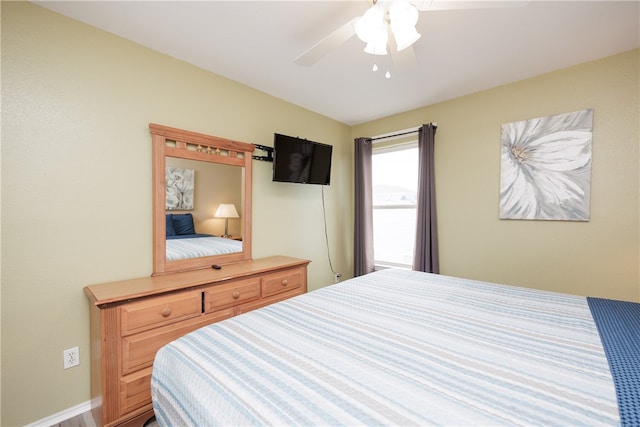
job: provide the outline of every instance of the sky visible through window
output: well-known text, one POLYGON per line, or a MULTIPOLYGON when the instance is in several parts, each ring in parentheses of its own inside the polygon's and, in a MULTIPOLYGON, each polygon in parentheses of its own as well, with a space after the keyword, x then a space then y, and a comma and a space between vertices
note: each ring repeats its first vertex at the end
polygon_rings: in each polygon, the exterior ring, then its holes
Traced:
POLYGON ((399 150, 374 153, 372 157, 373 214, 374 230, 374 257, 377 265, 393 265, 411 267, 415 241, 415 230, 418 175, 418 151, 417 146, 399 150))

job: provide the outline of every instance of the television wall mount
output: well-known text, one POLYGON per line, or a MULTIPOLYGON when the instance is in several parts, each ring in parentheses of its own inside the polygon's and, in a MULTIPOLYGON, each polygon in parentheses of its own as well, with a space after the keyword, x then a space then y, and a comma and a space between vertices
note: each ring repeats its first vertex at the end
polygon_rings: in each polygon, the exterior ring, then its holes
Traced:
POLYGON ((255 156, 257 155, 252 156, 253 159, 258 160, 270 162, 273 162, 274 158, 273 157, 274 149, 275 148, 266 146, 255 144, 254 144, 257 150, 258 149, 266 152, 266 157, 265 155, 261 156, 255 156))

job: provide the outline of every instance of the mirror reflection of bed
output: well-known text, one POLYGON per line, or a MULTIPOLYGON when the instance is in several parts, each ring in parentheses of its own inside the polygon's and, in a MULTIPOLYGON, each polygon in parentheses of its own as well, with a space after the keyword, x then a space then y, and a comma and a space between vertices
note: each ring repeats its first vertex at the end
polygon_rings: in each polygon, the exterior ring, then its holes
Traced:
POLYGON ((169 186, 167 183, 166 229, 166 260, 172 261, 242 252, 243 231, 242 226, 242 169, 236 166, 170 157, 166 157, 166 168, 174 170, 186 169, 194 172, 193 193, 191 197, 192 204, 188 210, 181 209, 176 202, 172 203, 169 186), (232 205, 238 217, 219 217, 220 207, 232 205))
POLYGON ((235 253, 242 251, 242 242, 240 237, 224 236, 219 236, 208 234, 196 233, 192 214, 188 213, 184 214, 172 214, 168 213, 166 216, 167 221, 166 252, 166 257, 167 261, 174 261, 186 259, 235 253))

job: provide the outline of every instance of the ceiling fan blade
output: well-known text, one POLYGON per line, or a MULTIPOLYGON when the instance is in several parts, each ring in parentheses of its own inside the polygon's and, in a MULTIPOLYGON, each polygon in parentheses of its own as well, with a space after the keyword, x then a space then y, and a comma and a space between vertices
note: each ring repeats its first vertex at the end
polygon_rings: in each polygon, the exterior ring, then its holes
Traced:
POLYGON ((503 8, 508 7, 519 7, 524 6, 530 2, 530 0, 516 0, 496 1, 474 0, 467 0, 463 1, 457 0, 413 0, 412 2, 416 8, 420 11, 452 10, 471 9, 503 8))
POLYGON ((413 46, 411 46, 401 51, 390 51, 392 75, 396 72, 400 74, 397 75, 407 75, 416 71, 418 66, 417 58, 413 46))
POLYGON ((314 64, 323 57, 355 35, 355 24, 359 17, 355 17, 325 37, 295 59, 294 62, 299 65, 309 66, 314 64))
POLYGON ((397 50, 397 46, 393 37, 389 37, 389 44, 388 49, 391 60, 391 65, 392 71, 396 71, 405 74, 414 72, 418 67, 418 62, 414 48, 414 44, 400 51, 397 50))

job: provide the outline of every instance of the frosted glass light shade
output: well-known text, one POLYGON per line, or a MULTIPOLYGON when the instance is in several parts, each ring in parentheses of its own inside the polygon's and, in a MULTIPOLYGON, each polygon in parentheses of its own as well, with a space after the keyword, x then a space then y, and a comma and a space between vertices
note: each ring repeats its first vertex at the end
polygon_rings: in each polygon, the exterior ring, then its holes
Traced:
POLYGON ((418 40, 421 36, 414 27, 394 28, 394 25, 391 25, 391 27, 397 47, 397 50, 400 51, 410 46, 418 40))
POLYGON ((381 26, 378 30, 368 42, 364 50, 367 53, 377 55, 387 55, 388 32, 385 26, 381 26))
POLYGON ((364 51, 367 53, 377 55, 386 55, 389 33, 389 28, 393 34, 398 51, 400 51, 410 46, 418 40, 421 36, 416 30, 419 13, 415 6, 407 0, 388 0, 376 3, 372 6, 356 21, 355 28, 356 34, 358 38, 366 43, 364 51))
POLYGON ((369 8, 355 24, 356 35, 364 42, 369 43, 374 38, 379 31, 379 28, 386 25, 385 18, 386 11, 381 5, 377 4, 369 8))
POLYGON ((395 0, 389 7, 389 13, 390 27, 397 45, 398 52, 410 46, 418 40, 422 36, 416 30, 415 25, 417 24, 419 12, 408 0, 395 0))
POLYGON ((388 12, 390 23, 408 27, 414 27, 416 26, 419 14, 418 10, 407 0, 395 0, 390 4, 388 12))

